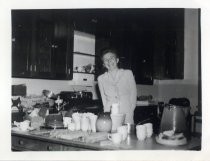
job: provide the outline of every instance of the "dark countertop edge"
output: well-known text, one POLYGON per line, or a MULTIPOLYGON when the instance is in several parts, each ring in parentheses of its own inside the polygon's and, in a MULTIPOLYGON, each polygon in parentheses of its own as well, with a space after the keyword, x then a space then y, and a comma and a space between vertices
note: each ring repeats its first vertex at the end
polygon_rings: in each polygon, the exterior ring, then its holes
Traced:
POLYGON ((100 146, 99 144, 95 143, 88 143, 76 141, 64 139, 54 138, 52 138, 44 136, 27 133, 24 133, 12 131, 11 134, 11 136, 18 136, 31 139, 35 140, 37 139, 41 141, 44 141, 57 144, 61 144, 67 146, 71 146, 73 147, 94 150, 121 150, 123 149, 108 148, 104 146, 100 146))
POLYGON ((185 144, 187 145, 174 146, 165 146, 164 149, 160 148, 161 149, 126 149, 118 147, 110 147, 109 145, 105 146, 100 146, 99 143, 88 143, 76 141, 70 140, 65 139, 53 138, 48 137, 34 134, 28 133, 24 133, 12 131, 11 134, 11 136, 17 136, 31 139, 35 140, 37 139, 41 141, 45 141, 51 143, 59 144, 67 146, 71 146, 77 148, 100 151, 101 150, 138 150, 167 150, 167 151, 176 150, 180 151, 185 150, 194 150, 196 151, 201 150, 201 144, 199 145, 192 146, 196 140, 201 142, 201 138, 196 138, 198 137, 193 138, 194 140, 189 143, 185 144), (185 146, 187 148, 182 148, 185 146), (181 147, 180 148, 176 148, 179 147, 181 147), (168 147, 168 149, 166 148, 168 147))

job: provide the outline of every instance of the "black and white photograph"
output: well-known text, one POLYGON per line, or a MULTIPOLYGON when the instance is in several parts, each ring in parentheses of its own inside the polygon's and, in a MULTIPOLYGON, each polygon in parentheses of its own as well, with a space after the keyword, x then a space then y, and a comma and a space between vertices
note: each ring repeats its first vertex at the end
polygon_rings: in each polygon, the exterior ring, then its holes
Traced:
MULTIPOLYGON (((157 152, 165 153, 169 155, 178 152, 186 152, 195 156, 205 150, 203 139, 207 137, 203 133, 204 128, 202 119, 207 117, 203 109, 203 97, 202 50, 202 21, 203 11, 201 6, 193 7, 140 7, 135 7, 73 7, 67 6, 63 8, 55 7, 51 8, 45 7, 12 7, 7 10, 8 18, 10 25, 8 41, 9 41, 9 65, 10 72, 8 80, 10 86, 7 105, 8 121, 6 131, 10 141, 6 147, 12 155, 26 155, 25 159, 30 159, 31 153, 40 159, 50 160, 58 158, 59 153, 63 154, 64 159, 74 160, 78 154, 84 159, 83 152, 86 156, 96 154, 100 160, 129 160, 129 155, 140 154, 147 156, 157 152), (119 158, 123 153, 127 153, 125 158, 119 158), (106 157, 100 154, 110 155, 106 157)), ((136 161, 142 157, 131 158, 136 161)))

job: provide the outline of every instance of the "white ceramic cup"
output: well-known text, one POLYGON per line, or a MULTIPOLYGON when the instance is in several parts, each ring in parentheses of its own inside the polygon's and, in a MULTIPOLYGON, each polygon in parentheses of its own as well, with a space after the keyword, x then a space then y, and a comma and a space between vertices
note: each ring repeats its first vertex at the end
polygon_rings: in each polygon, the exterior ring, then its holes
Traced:
POLYGON ((90 118, 90 124, 92 125, 90 125, 92 132, 96 132, 96 125, 97 117, 99 116, 95 115, 92 115, 90 118))
POLYGON ((63 117, 63 121, 64 127, 68 127, 68 125, 72 122, 72 118, 68 117, 63 117))
POLYGON ((113 133, 108 135, 108 139, 110 140, 115 144, 120 144, 122 140, 122 134, 118 133, 113 133))
POLYGON ((75 123, 72 122, 68 124, 68 130, 73 131, 75 131, 75 127, 76 129, 75 125, 76 127, 75 123))
POLYGON ((21 131, 27 131, 28 130, 30 125, 30 121, 26 120, 24 121, 19 123, 18 126, 21 131))
POLYGON ((137 125, 136 128, 136 135, 138 139, 139 140, 143 141, 143 139, 144 141, 147 136, 146 130, 146 126, 142 125, 137 125))
POLYGON ((146 127, 146 134, 148 138, 152 136, 153 132, 153 127, 152 123, 147 123, 143 125, 146 127))
POLYGON ((117 128, 117 132, 121 134, 122 134, 122 140, 126 140, 128 135, 128 128, 125 124, 125 126, 121 126, 117 128))
POLYGON ((80 130, 81 129, 80 124, 81 118, 79 114, 77 113, 73 113, 72 116, 72 118, 75 124, 75 130, 80 130))
POLYGON ((119 103, 113 103, 111 107, 111 114, 119 114, 119 103))
POLYGON ((90 121, 88 120, 90 119, 85 116, 84 115, 81 119, 80 123, 80 127, 82 131, 87 131, 88 130, 90 125, 89 124, 90 121))

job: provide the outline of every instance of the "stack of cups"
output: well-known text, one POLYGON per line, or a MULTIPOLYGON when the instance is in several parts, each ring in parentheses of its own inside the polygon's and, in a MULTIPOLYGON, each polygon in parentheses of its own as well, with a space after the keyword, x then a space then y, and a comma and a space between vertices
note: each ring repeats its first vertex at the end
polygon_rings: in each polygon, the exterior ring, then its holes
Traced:
POLYGON ((152 123, 147 123, 143 125, 146 127, 146 134, 149 139, 152 135, 153 133, 153 128, 152 123))
POLYGON ((121 126, 117 128, 117 133, 120 133, 122 135, 122 139, 123 141, 127 139, 128 133, 128 131, 127 126, 121 126))
POLYGON ((142 141, 146 139, 147 135, 146 130, 146 126, 142 125, 137 125, 136 128, 136 133, 138 140, 142 141))
POLYGON ((136 128, 136 133, 138 140, 141 140, 142 141, 146 139, 147 138, 151 137, 153 133, 153 130, 152 123, 147 123, 143 125, 137 125, 136 128))

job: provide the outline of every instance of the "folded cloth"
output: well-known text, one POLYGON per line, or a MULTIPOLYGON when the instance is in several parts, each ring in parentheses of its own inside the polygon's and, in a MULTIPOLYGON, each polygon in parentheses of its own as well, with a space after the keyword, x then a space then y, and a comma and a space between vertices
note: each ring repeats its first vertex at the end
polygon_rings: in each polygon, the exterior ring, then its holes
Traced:
POLYGON ((78 131, 71 131, 67 129, 56 129, 50 132, 50 134, 51 138, 52 137, 64 139, 71 140, 76 139, 80 137, 83 137, 88 134, 86 132, 78 131))
POLYGON ((48 108, 47 107, 43 107, 39 110, 38 115, 41 116, 43 118, 45 118, 47 113, 48 108))
POLYGON ((35 128, 36 129, 40 129, 40 127, 44 125, 44 119, 43 118, 39 116, 34 116, 36 117, 33 117, 30 119, 31 123, 31 127, 35 128))
POLYGON ((57 129, 55 130, 54 130, 50 132, 50 136, 53 137, 62 139, 78 141, 83 142, 90 143, 94 143, 99 142, 103 140, 107 140, 108 138, 108 133, 104 132, 99 132, 91 133, 80 131, 71 131, 67 129, 57 129))
POLYGON ((108 138, 108 133, 106 132, 92 132, 94 133, 90 133, 90 134, 85 136, 84 139, 85 142, 88 143, 93 143, 105 140, 109 139, 108 138))
POLYGON ((149 101, 147 100, 145 101, 137 101, 136 104, 138 106, 148 106, 149 105, 149 101))
POLYGON ((126 142, 123 142, 119 144, 115 144, 111 141, 109 140, 105 140, 100 142, 100 146, 105 146, 115 150, 119 150, 120 149, 124 150, 128 150, 132 148, 131 145, 126 144, 126 142))

